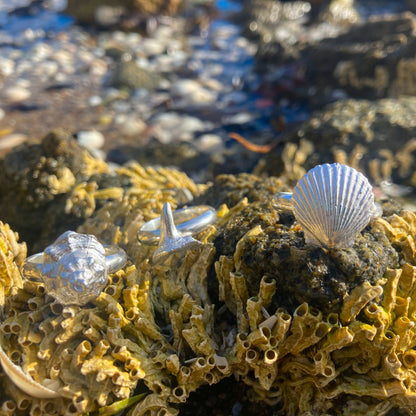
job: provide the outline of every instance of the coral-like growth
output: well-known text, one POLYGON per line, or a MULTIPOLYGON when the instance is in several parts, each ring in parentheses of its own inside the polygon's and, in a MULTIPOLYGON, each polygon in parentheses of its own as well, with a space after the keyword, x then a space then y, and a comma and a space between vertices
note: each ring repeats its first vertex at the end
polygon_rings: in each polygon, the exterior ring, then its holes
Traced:
POLYGON ((15 234, 5 225, 0 224, 0 281, 7 296, 2 298, 1 344, 8 357, 29 377, 41 384, 53 382, 61 397, 45 399, 32 397, 22 392, 4 375, 0 380, 5 391, 0 404, 1 414, 31 413, 41 415, 55 414, 82 415, 144 391, 148 395, 130 409, 129 416, 175 415, 191 393, 203 385, 212 385, 232 375, 247 385, 249 398, 273 406, 273 413, 287 416, 387 414, 393 409, 415 414, 416 402, 416 294, 416 215, 407 211, 375 220, 359 234, 353 247, 343 250, 328 250, 306 246, 302 230, 290 213, 276 211, 267 199, 284 186, 277 178, 264 181, 249 175, 220 180, 200 198, 218 208, 218 221, 195 236, 202 244, 183 253, 173 253, 160 263, 151 261, 155 246, 141 245, 137 239, 137 232, 143 222, 159 215, 164 202, 170 202, 174 208, 199 195, 207 187, 195 185, 185 174, 168 169, 154 169, 132 164, 118 170, 113 177, 97 174, 93 179, 76 183, 67 201, 67 209, 81 212, 88 207, 88 217, 78 231, 96 235, 103 243, 120 244, 128 253, 130 261, 123 269, 110 275, 108 283, 98 297, 81 306, 60 304, 49 295, 43 284, 20 276, 17 266, 25 259, 24 246, 17 244, 15 234), (93 181, 97 184, 92 198, 84 191, 93 181), (243 189, 252 178, 252 189, 243 189))
POLYGON ((18 243, 18 235, 10 229, 9 224, 3 224, 0 220, 0 309, 4 306, 6 296, 10 294, 12 290, 16 290, 22 286, 22 278, 18 267, 22 264, 26 256, 26 243, 18 243))

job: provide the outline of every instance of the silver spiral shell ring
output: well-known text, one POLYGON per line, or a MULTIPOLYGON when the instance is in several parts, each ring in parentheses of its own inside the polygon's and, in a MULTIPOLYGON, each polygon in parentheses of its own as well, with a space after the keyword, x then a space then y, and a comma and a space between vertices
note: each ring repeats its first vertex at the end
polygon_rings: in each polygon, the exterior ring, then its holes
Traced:
POLYGON ((81 234, 71 231, 67 231, 59 237, 41 253, 37 253, 27 258, 22 267, 22 272, 25 277, 42 281, 48 293, 57 299, 61 304, 84 304, 98 296, 107 283, 108 275, 121 269, 127 263, 127 255, 124 250, 116 245, 102 245, 93 235, 81 234))

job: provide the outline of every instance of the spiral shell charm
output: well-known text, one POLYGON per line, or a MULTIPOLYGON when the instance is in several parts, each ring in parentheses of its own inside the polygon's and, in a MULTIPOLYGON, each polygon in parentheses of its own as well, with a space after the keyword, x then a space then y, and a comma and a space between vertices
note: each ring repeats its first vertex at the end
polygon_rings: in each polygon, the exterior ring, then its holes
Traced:
POLYGON ((371 185, 365 176, 351 167, 335 163, 319 165, 310 170, 296 185, 293 195, 293 211, 296 218, 304 230, 306 242, 326 248, 346 248, 352 246, 358 233, 368 224, 376 209, 371 185))
POLYGON ((118 247, 110 246, 104 247, 93 235, 81 234, 72 231, 68 231, 63 234, 51 245, 46 248, 43 253, 35 254, 27 259, 23 267, 23 273, 28 277, 33 277, 39 279, 44 283, 48 293, 55 297, 61 304, 84 304, 98 296, 107 283, 108 274, 120 268, 126 263, 127 257, 124 251, 118 247))

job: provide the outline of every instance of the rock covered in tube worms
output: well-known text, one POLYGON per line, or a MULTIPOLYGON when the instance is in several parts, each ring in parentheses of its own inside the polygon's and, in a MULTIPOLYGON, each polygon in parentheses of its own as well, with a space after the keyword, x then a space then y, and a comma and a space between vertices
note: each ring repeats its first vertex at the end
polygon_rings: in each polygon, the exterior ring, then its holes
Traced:
POLYGON ((107 274, 108 272, 105 257, 105 250, 101 243, 93 235, 81 234, 72 231, 68 231, 63 234, 51 245, 45 249, 44 254, 43 263, 41 267, 41 277, 49 293, 54 296, 57 300, 63 304, 84 304, 99 295, 107 282, 107 274))
POLYGON ((374 201, 374 196, 372 192, 372 187, 365 176, 351 167, 337 163, 319 165, 312 169, 300 179, 294 190, 293 197, 293 208, 295 216, 304 231, 306 242, 319 246, 329 248, 344 248, 352 246, 358 233, 367 225, 377 210, 374 201))

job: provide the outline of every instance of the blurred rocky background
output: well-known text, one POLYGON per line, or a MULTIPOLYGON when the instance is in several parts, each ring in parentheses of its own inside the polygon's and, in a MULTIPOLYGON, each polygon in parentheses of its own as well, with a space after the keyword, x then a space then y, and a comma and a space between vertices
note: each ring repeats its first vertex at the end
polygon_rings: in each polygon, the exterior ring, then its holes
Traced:
MULTIPOLYGON (((0 4, 0 153, 5 154, 10 148, 28 140, 39 140, 57 127, 64 129, 97 156, 117 164, 133 159, 145 164, 174 165, 201 181, 213 179, 216 174, 258 171, 279 174, 290 167, 287 160, 287 142, 298 144, 298 137, 329 150, 312 158, 313 162, 334 161, 343 152, 348 158, 357 142, 370 149, 374 165, 385 165, 388 158, 391 166, 381 173, 373 166, 374 182, 400 180, 401 175, 394 172, 401 160, 396 157, 404 145, 412 153, 416 83, 415 1, 359 0, 306 1, 120 0, 39 0, 33 1, 15 0, 0 4), (229 137, 231 131, 258 145, 272 144, 270 155, 266 158, 229 137), (399 149, 390 139, 379 144, 379 131, 375 126, 381 123, 383 132, 397 129, 397 117, 402 117, 399 149), (355 99, 346 120, 344 106, 330 104, 355 99), (365 137, 353 138, 357 119, 365 137), (318 134, 303 134, 316 129, 312 122, 319 122, 318 134), (405 114, 402 96, 407 96, 405 114)), ((358 167, 369 173, 367 165, 358 167)))

